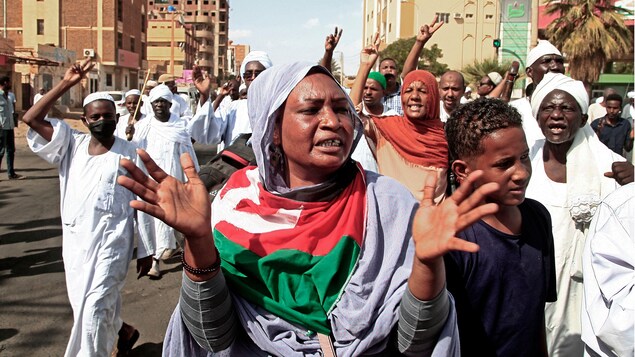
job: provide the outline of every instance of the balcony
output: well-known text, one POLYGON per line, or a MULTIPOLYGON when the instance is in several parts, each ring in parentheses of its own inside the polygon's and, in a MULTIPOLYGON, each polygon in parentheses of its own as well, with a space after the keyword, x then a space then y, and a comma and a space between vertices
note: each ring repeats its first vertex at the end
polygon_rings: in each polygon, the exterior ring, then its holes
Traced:
POLYGON ((198 62, 198 66, 203 67, 212 68, 213 66, 213 61, 205 59, 199 59, 198 62))
POLYGON ((206 45, 201 45, 198 47, 198 51, 201 52, 213 54, 214 50, 214 46, 206 45))
POLYGON ((214 39, 214 35, 212 31, 204 30, 199 30, 195 31, 195 37, 198 38, 203 38, 212 40, 214 39))
POLYGON ((199 15, 195 16, 192 16, 190 17, 192 22, 196 23, 207 24, 212 24, 213 22, 211 16, 208 16, 199 15))

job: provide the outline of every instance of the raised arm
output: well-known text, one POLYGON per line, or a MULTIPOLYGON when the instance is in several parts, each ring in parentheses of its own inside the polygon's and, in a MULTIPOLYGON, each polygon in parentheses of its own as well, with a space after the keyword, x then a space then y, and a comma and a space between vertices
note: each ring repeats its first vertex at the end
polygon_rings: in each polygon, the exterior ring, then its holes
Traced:
MULTIPOLYGON (((424 197, 414 217, 412 233, 415 246, 415 257, 407 288, 401 301, 397 334, 397 347, 403 355, 429 356, 433 351, 441 332, 448 321, 449 314, 453 310, 445 287, 445 271, 443 256, 453 250, 472 252, 478 251, 478 245, 457 238, 456 234, 488 214, 494 213, 498 208, 496 204, 490 203, 485 204, 484 199, 486 195, 496 190, 498 185, 494 183, 489 183, 473 189, 474 182, 482 175, 482 171, 475 171, 467 179, 450 197, 437 206, 433 202, 436 185, 436 177, 428 176, 424 186, 424 197)), ((450 332, 456 328, 447 328, 450 332)))
POLYGON ((350 97, 354 105, 358 105, 361 101, 366 80, 371 70, 375 64, 379 56, 379 46, 380 42, 379 37, 379 33, 376 33, 373 45, 365 48, 361 51, 360 58, 360 64, 359 69, 350 93, 350 97))
POLYGON ((212 79, 207 72, 202 70, 201 67, 195 65, 193 69, 192 75, 194 84, 196 88, 200 94, 199 103, 201 106, 206 103, 209 98, 210 93, 211 89, 212 79))
POLYGON ((23 115, 23 121, 32 129, 47 141, 51 140, 53 133, 53 128, 49 122, 45 120, 46 115, 52 108, 57 100, 72 87, 81 81, 85 76, 95 65, 88 57, 81 62, 73 64, 66 72, 62 80, 53 88, 49 91, 23 115))
POLYGON ((430 25, 422 25, 419 30, 412 48, 407 57, 404 63, 401 75, 401 78, 405 78, 406 75, 410 72, 417 69, 417 64, 422 51, 424 46, 433 35, 445 22, 438 22, 438 15, 435 15, 434 19, 430 25))
POLYGON ((341 37, 343 30, 340 28, 338 32, 338 27, 335 27, 335 30, 333 34, 329 34, 326 38, 325 43, 325 51, 323 56, 319 64, 324 67, 331 73, 331 65, 334 51, 341 37))

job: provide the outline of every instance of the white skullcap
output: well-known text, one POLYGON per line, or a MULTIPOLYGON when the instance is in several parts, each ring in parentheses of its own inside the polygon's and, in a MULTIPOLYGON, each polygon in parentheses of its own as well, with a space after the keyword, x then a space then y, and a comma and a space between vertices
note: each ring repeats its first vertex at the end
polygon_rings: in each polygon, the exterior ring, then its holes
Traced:
POLYGON ((472 91, 471 87, 467 86, 465 89, 466 94, 467 93, 470 93, 472 91))
POLYGON ((243 89, 247 89, 247 87, 245 83, 241 83, 239 87, 239 91, 242 91, 243 89))
POLYGON ((549 41, 545 40, 539 40, 538 45, 531 50, 528 54, 526 63, 526 67, 529 67, 535 63, 539 59, 543 56, 555 54, 562 57, 561 52, 553 45, 549 41))
POLYGON ((595 103, 599 104, 603 103, 604 99, 604 97, 602 96, 597 98, 596 97, 595 103))
POLYGON ((146 83, 146 87, 156 87, 158 84, 158 82, 153 80, 148 80, 146 83))
POLYGON ((250 62, 256 61, 259 62, 267 69, 271 67, 272 63, 267 53, 263 51, 251 51, 244 59, 242 63, 240 68, 240 72, 241 78, 244 77, 245 69, 246 65, 250 62))
POLYGON ((630 99, 635 99, 635 91, 631 91, 627 93, 627 97, 630 99))
POLYGON ((502 81, 502 77, 499 73, 495 72, 491 72, 487 74, 487 75, 492 82, 496 85, 497 85, 502 81))
POLYGON ((161 84, 152 89, 149 93, 149 100, 151 104, 153 102, 160 98, 166 99, 166 100, 171 102, 173 98, 173 95, 170 89, 166 85, 162 84, 161 84))
POLYGON ((125 93, 124 98, 128 98, 126 97, 133 95, 141 96, 141 92, 137 89, 132 89, 125 93))
POLYGON ((97 92, 89 94, 84 100, 83 103, 83 107, 95 101, 100 100, 106 100, 111 101, 114 105, 114 100, 111 95, 106 92, 97 92))
POLYGON ((545 74, 543 78, 537 86, 531 97, 531 104, 533 116, 538 119, 538 111, 541 104, 545 97, 554 90, 561 90, 572 95, 580 106, 583 114, 586 114, 589 106, 589 98, 586 89, 581 81, 574 80, 567 76, 559 73, 550 73, 545 74))

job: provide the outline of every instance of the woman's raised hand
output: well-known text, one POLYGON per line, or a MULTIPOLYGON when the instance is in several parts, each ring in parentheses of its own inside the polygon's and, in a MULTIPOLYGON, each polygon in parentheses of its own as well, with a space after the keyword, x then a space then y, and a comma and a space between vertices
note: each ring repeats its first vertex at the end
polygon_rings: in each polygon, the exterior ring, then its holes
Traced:
POLYGON ((421 263, 427 264, 441 257, 450 251, 455 250, 470 252, 478 252, 479 246, 456 237, 458 233, 485 216, 495 213, 498 209, 498 205, 493 203, 485 203, 485 197, 499 188, 497 183, 487 183, 475 189, 474 184, 477 179, 482 176, 482 171, 475 171, 468 176, 451 196, 437 206, 433 201, 437 178, 432 175, 428 175, 424 187, 424 197, 415 215, 413 222, 413 238, 415 245, 415 254, 421 263))
POLYGON ((145 201, 135 200, 130 203, 131 207, 149 214, 161 220, 183 234, 189 239, 209 238, 211 234, 211 210, 208 192, 204 184, 200 179, 196 171, 194 163, 189 154, 185 153, 180 156, 181 165, 189 182, 184 183, 169 175, 160 168, 144 150, 138 148, 138 153, 151 177, 147 175, 132 162, 123 158, 120 163, 129 172, 131 177, 119 176, 117 182, 137 195, 145 201))

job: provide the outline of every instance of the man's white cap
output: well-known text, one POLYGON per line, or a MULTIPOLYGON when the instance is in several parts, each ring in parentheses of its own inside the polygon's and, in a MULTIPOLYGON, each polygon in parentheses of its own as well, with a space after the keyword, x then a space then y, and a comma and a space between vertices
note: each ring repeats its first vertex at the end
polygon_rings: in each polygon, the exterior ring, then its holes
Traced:
POLYGON ((106 100, 111 101, 114 105, 114 100, 111 95, 106 92, 97 92, 89 94, 84 100, 83 103, 83 107, 95 101, 100 100, 106 100))
POLYGON ((161 84, 152 89, 149 94, 149 100, 151 104, 153 102, 160 98, 162 98, 166 100, 171 102, 173 98, 173 95, 170 89, 166 85, 162 84, 161 84))
POLYGON ((267 53, 263 51, 250 51, 247 55, 243 60, 241 65, 240 70, 241 77, 243 77, 246 69, 246 65, 250 62, 256 61, 262 64, 266 70, 267 69, 270 68, 273 64, 267 53))
POLYGON ((137 89, 132 89, 125 93, 124 98, 128 98, 126 97, 133 95, 141 96, 141 92, 137 89))
POLYGON ((526 63, 526 67, 529 67, 535 63, 539 59, 543 56, 555 54, 562 57, 561 52, 552 44, 546 40, 539 40, 538 45, 531 50, 528 54, 526 63))
POLYGON ((151 87, 153 88, 157 86, 158 84, 158 82, 153 80, 148 80, 146 83, 146 87, 151 87))
POLYGON ((491 72, 487 74, 487 75, 492 82, 496 85, 497 85, 502 81, 502 77, 499 73, 495 72, 491 72))
POLYGON ((631 91, 627 93, 627 97, 630 99, 635 99, 635 91, 631 91))
POLYGON ((472 91, 471 87, 467 86, 465 89, 466 94, 467 93, 470 93, 472 91))

